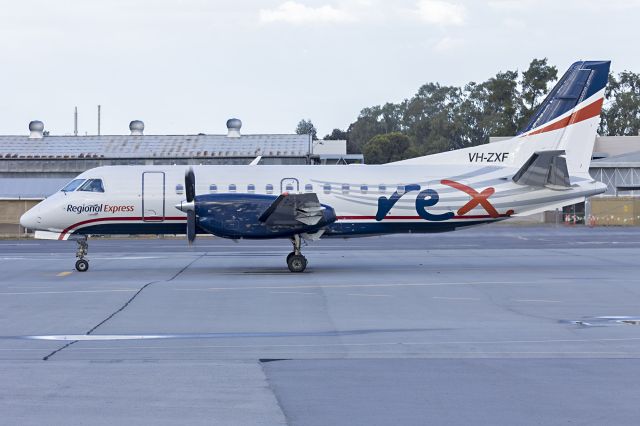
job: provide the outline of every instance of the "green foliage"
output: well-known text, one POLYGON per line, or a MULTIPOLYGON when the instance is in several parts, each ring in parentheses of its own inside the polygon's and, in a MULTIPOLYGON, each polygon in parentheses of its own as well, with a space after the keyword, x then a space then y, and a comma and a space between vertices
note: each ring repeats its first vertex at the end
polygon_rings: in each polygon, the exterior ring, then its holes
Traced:
POLYGON ((513 136, 539 104, 548 87, 557 77, 557 68, 548 65, 546 59, 533 59, 527 70, 521 74, 517 71, 507 71, 498 73, 483 83, 470 82, 463 87, 443 86, 437 83, 424 84, 413 97, 396 104, 392 103, 363 109, 357 119, 348 128, 347 148, 350 153, 364 152, 367 163, 378 162, 379 150, 371 148, 365 153, 365 146, 377 135, 399 132, 409 137, 410 147, 399 154, 404 158, 462 148, 488 142, 490 136, 513 136), (373 162, 366 153, 376 156, 373 162))
MULTIPOLYGON (((521 73, 514 71, 500 72, 483 83, 470 82, 462 87, 444 86, 437 83, 424 84, 413 97, 398 103, 392 103, 364 108, 345 133, 337 129, 325 138, 346 138, 348 153, 364 153, 367 163, 380 163, 425 155, 487 143, 490 136, 512 136, 527 125, 533 114, 543 101, 550 87, 558 79, 558 70, 545 59, 532 59, 527 69, 521 73), (400 138, 403 134, 407 139, 400 138)), ((599 132, 604 135, 637 135, 640 130, 640 74, 625 71, 617 75, 611 74, 605 95, 605 101, 599 132)))
POLYGON ((296 130, 296 134, 302 135, 303 134, 311 134, 313 140, 317 140, 317 131, 311 120, 309 118, 308 120, 302 119, 297 125, 296 130))
POLYGON ((323 139, 326 140, 347 140, 348 136, 347 132, 337 128, 336 128, 329 134, 325 135, 323 139))
POLYGON ((605 107, 601 116, 600 133, 604 135, 617 135, 621 136, 638 135, 640 130, 640 75, 629 71, 625 71, 618 74, 618 78, 611 72, 608 83, 605 93, 605 107))
POLYGON ((541 103, 549 88, 549 83, 556 80, 558 71, 556 67, 547 65, 547 58, 542 59, 533 59, 528 69, 522 73, 521 90, 521 96, 522 108, 520 120, 518 128, 522 128, 527 124, 535 110, 541 103))
POLYGON ((362 151, 369 164, 382 164, 403 159, 412 154, 410 151, 411 145, 409 137, 399 132, 394 132, 377 135, 372 138, 362 147, 362 151))

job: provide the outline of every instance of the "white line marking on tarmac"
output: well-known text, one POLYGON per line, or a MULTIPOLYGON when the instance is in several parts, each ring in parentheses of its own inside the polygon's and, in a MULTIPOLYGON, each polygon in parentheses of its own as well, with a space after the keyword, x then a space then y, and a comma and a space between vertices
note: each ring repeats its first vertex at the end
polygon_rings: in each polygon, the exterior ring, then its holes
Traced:
POLYGON ((46 291, 24 292, 0 292, 0 296, 7 295, 31 295, 54 294, 58 294, 81 293, 97 293, 120 292, 135 292, 139 289, 106 289, 104 290, 80 290, 58 291, 46 291))
POLYGON ((454 297, 436 296, 431 297, 434 299, 453 300, 473 300, 477 301, 482 299, 479 298, 475 298, 461 297, 454 297))
MULTIPOLYGON (((210 349, 221 348, 291 348, 346 347, 383 346, 423 346, 446 345, 495 345, 567 343, 621 342, 640 342, 640 337, 632 337, 628 338, 573 339, 522 340, 464 341, 418 342, 387 342, 353 343, 348 342, 319 344, 272 344, 258 345, 254 344, 246 345, 184 345, 179 349, 196 348, 210 349)), ((184 339, 182 335, 83 335, 45 335, 11 336, 10 339, 53 340, 112 341, 119 340, 141 340, 158 339, 165 340, 184 339)), ((169 349, 165 346, 127 346, 105 347, 79 347, 74 348, 87 350, 91 349, 102 350, 142 349, 169 349)), ((238 338, 223 336, 206 336, 202 337, 193 337, 193 339, 211 339, 238 338)), ((0 348, 0 350, 11 350, 0 348)))
POLYGON ((349 293, 348 296, 356 296, 375 297, 391 297, 391 295, 385 294, 375 294, 357 293, 349 293))
POLYGON ((92 257, 92 259, 107 260, 137 260, 156 259, 160 259, 169 258, 166 256, 120 256, 118 257, 92 257))
POLYGON ((550 303, 561 303, 561 301, 553 300, 549 300, 531 299, 514 299, 515 302, 531 302, 550 303))
POLYGON ((220 287, 198 288, 173 288, 177 291, 224 291, 229 290, 233 291, 252 290, 267 290, 290 289, 334 288, 353 288, 398 287, 421 287, 438 286, 485 285, 533 284, 539 284, 536 282, 492 282, 448 282, 426 283, 403 283, 369 284, 342 284, 294 285, 270 286, 220 287))
POLYGON ((311 292, 307 292, 289 291, 272 291, 269 293, 276 294, 295 294, 314 295, 318 295, 318 293, 311 292))

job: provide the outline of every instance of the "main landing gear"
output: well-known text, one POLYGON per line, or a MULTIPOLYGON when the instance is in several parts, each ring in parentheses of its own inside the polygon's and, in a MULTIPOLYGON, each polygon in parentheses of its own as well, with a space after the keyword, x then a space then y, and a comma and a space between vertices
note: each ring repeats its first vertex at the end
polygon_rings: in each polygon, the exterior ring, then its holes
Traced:
POLYGON ((89 266, 89 262, 84 258, 88 253, 88 246, 87 237, 76 240, 78 247, 76 253, 77 260, 75 266, 76 270, 80 272, 84 272, 88 270, 89 266))
POLYGON ((306 268, 307 264, 307 260, 301 253, 301 239, 299 235, 295 235, 291 240, 293 245, 293 251, 287 257, 287 263, 288 267, 291 272, 303 272, 306 268))

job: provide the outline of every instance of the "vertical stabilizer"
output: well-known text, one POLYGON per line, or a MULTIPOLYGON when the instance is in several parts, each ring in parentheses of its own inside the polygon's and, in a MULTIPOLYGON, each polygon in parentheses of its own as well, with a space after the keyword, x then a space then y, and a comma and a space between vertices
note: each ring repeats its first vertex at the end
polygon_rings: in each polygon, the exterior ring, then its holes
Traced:
POLYGON ((573 64, 548 95, 519 136, 534 145, 541 146, 535 150, 545 149, 566 150, 567 165, 570 174, 582 174, 587 173, 592 153, 604 98, 604 90, 608 80, 610 61, 581 61, 573 64))
POLYGON ((587 174, 599 124, 605 89, 608 79, 610 61, 581 61, 573 64, 553 88, 522 131, 513 138, 493 143, 479 145, 463 149, 395 162, 389 164, 476 164, 501 165, 520 168, 538 151, 565 151, 566 166, 570 175, 587 174))

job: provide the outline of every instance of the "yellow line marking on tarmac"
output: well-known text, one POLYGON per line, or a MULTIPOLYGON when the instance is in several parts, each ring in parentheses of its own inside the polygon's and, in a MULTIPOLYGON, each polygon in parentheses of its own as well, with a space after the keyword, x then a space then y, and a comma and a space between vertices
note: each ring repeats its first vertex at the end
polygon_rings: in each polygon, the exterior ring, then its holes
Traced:
POLYGON ((70 271, 63 271, 65 272, 61 272, 57 274, 58 277, 62 277, 67 276, 73 273, 70 271))

